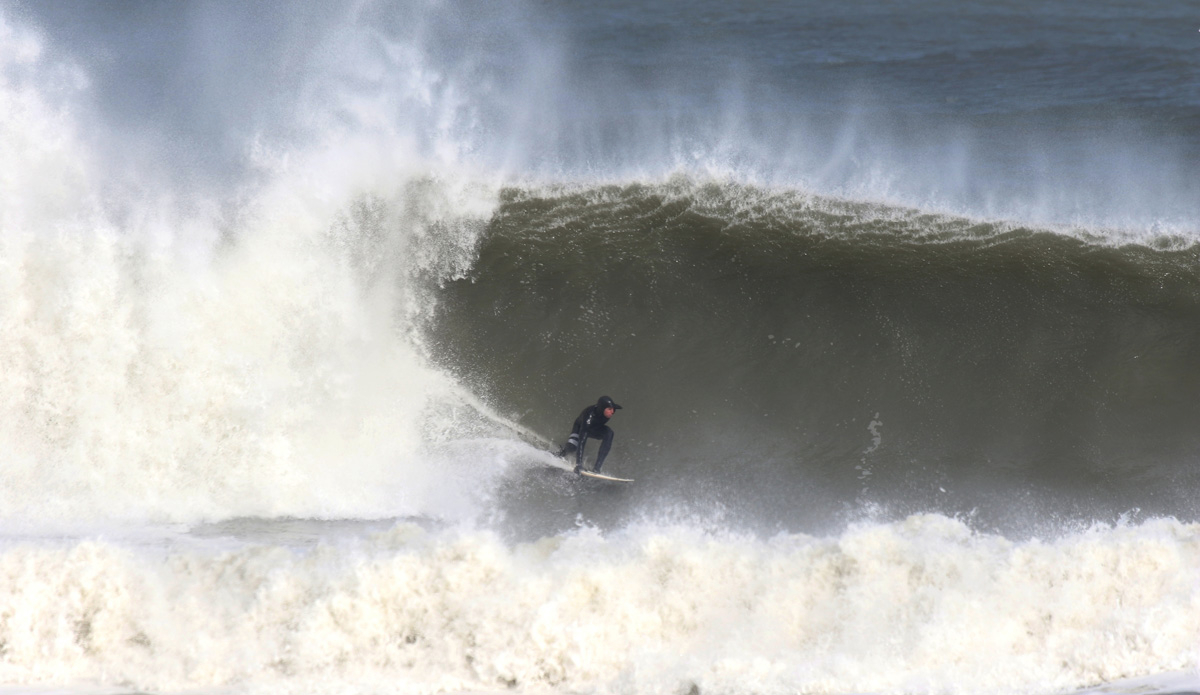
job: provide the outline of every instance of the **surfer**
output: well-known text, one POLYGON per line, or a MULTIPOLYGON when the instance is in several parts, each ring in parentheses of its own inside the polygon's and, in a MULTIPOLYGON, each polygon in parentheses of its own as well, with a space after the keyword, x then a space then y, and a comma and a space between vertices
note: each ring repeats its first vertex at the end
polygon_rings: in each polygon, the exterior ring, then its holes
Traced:
POLYGON ((601 445, 592 471, 598 473, 610 449, 614 436, 612 429, 606 425, 608 421, 621 406, 617 404, 608 396, 601 396, 595 404, 584 409, 574 423, 573 430, 567 441, 556 455, 564 459, 571 451, 576 453, 575 473, 581 473, 585 445, 588 437, 601 440, 601 445))

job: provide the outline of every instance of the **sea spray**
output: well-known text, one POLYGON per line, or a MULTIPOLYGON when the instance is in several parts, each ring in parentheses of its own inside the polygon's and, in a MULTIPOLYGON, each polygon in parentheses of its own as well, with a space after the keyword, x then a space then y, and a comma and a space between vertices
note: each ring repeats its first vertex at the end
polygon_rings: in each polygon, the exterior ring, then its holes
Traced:
POLYGON ((466 268, 494 196, 487 185, 444 172, 396 167, 397 149, 386 156, 360 142, 340 139, 312 149, 305 161, 260 148, 255 159, 266 183, 248 189, 237 207, 183 204, 145 189, 118 189, 131 197, 114 206, 104 201, 113 192, 85 144, 75 137, 70 111, 59 111, 18 84, 6 84, 0 94, 13 105, 5 130, 6 170, 34 187, 5 189, 0 287, 3 426, 0 515, 14 524, 72 524, 85 519, 178 521, 246 515, 471 514, 470 492, 451 492, 440 475, 431 477, 418 453, 451 425, 455 389, 424 357, 416 325, 431 303, 426 289, 466 268))

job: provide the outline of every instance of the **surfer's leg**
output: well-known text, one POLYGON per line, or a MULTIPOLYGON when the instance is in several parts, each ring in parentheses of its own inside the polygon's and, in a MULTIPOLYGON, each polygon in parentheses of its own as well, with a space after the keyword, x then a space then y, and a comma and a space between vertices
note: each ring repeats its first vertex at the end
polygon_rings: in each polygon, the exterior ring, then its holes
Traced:
POLYGON ((567 455, 574 452, 578 449, 579 439, 579 435, 576 433, 572 433, 565 444, 562 447, 555 455, 561 458, 566 458, 567 455))
POLYGON ((593 469, 594 472, 599 472, 604 461, 611 447, 614 437, 613 430, 607 426, 603 427, 602 440, 593 469))

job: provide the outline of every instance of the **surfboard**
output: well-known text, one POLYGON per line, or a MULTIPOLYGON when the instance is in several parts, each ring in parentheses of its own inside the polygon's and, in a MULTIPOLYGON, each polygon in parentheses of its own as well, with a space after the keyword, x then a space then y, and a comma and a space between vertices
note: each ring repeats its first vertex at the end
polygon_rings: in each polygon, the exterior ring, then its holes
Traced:
MULTIPOLYGON (((552 467, 569 472, 574 472, 574 465, 566 460, 560 458, 549 452, 541 452, 545 463, 552 467)), ((587 470, 581 470, 579 475, 598 480, 607 482, 626 483, 632 483, 633 479, 621 478, 597 473, 587 470)))
MULTIPOLYGON (((542 449, 538 449, 534 448, 538 459, 547 466, 570 472, 574 472, 574 466, 573 462, 557 456, 553 452, 542 449)), ((606 482, 625 483, 632 483, 634 479, 621 478, 593 472, 585 469, 580 471, 579 475, 606 482)))
POLYGON ((580 471, 580 475, 586 477, 609 482, 632 483, 632 479, 619 478, 584 470, 580 471))

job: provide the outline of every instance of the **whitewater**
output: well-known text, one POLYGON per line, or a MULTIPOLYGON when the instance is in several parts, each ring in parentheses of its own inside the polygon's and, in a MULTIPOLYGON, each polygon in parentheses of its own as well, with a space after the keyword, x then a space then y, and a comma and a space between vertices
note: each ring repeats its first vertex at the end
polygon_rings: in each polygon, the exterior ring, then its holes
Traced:
POLYGON ((602 3, 590 8, 380 2, 278 6, 48 4, 0 3, 0 692, 23 693, 974 693, 1191 692, 1200 690, 1200 435, 1196 435, 1200 296, 1195 85, 1168 90, 1197 60, 1173 29, 1188 8, 1103 5, 1077 26, 1063 5, 1043 6, 1037 27, 1022 23, 1030 8, 967 6, 955 16, 939 3, 758 8, 602 3), (627 488, 576 479, 548 456, 580 409, 605 392, 622 404, 607 472, 637 479, 627 488))

